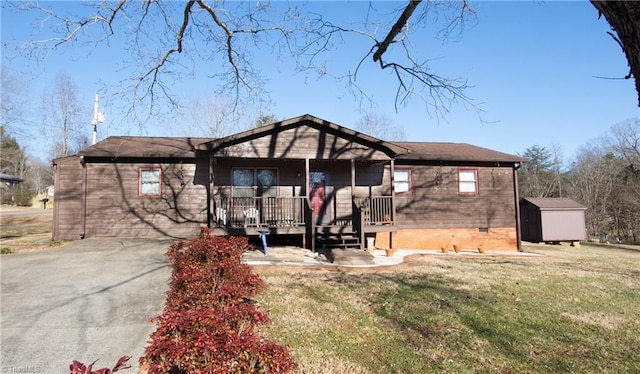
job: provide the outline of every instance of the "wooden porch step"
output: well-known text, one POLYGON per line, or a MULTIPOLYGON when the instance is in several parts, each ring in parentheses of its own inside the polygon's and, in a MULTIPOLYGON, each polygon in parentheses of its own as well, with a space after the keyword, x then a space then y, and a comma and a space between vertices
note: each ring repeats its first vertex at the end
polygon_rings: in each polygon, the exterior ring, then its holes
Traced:
POLYGON ((345 249, 352 248, 359 248, 361 247, 359 238, 354 235, 349 235, 338 234, 334 235, 320 235, 316 236, 316 242, 321 246, 328 248, 341 248, 345 249))
POLYGON ((335 242, 322 242, 321 241, 320 246, 327 248, 346 249, 360 249, 361 246, 359 242, 341 242, 343 243, 335 242))
POLYGON ((354 231, 351 226, 323 225, 315 226, 315 234, 314 236, 317 247, 322 247, 328 249, 360 249, 361 247, 360 239, 358 233, 354 231))

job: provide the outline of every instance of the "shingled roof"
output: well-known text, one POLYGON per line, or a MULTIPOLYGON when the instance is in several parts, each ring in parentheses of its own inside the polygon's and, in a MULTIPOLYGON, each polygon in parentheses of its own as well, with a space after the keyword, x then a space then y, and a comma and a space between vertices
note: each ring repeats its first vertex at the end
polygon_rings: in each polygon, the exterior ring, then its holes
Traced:
POLYGON ((410 153, 398 156, 398 159, 403 160, 444 161, 486 162, 522 163, 527 160, 524 158, 464 143, 449 143, 427 142, 393 142, 410 150, 410 153))
POLYGON ((407 149, 401 146, 396 142, 389 142, 336 124, 308 114, 274 123, 245 131, 212 141, 208 144, 202 144, 199 149, 206 150, 213 150, 271 134, 289 130, 303 126, 307 126, 325 131, 334 134, 338 134, 348 140, 359 143, 372 148, 381 149, 389 155, 395 156, 401 154, 406 153, 407 149))
POLYGON ((150 137, 128 136, 113 136, 78 152, 78 155, 88 157, 96 157, 123 158, 131 157, 136 158, 150 157, 179 158, 194 158, 199 145, 212 140, 212 138, 174 137, 150 137))
POLYGON ((587 208, 583 205, 575 201, 568 198, 524 198, 520 201, 525 201, 537 207, 541 210, 586 210, 587 208))
POLYGON ((306 125, 316 127, 322 127, 335 132, 339 132, 356 141, 373 144, 384 147, 400 161, 428 161, 512 163, 521 163, 527 160, 524 158, 464 143, 424 142, 385 142, 309 115, 305 115, 291 119, 279 122, 259 128, 250 130, 221 139, 197 137, 150 137, 128 136, 112 136, 79 152, 80 156, 112 159, 123 158, 195 158, 197 150, 205 151, 213 149, 224 144, 230 144, 261 136, 276 131, 281 131, 298 126, 306 125))
MULTIPOLYGON (((112 136, 77 153, 81 156, 104 158, 143 158, 148 157, 181 158, 194 158, 198 149, 206 149, 203 145, 216 139, 211 138, 191 137, 151 137, 129 136, 112 136)), ((526 162, 524 158, 464 143, 409 142, 392 142, 397 146, 408 149, 409 152, 396 157, 400 160, 447 161, 480 162, 494 162, 517 163, 526 162)))

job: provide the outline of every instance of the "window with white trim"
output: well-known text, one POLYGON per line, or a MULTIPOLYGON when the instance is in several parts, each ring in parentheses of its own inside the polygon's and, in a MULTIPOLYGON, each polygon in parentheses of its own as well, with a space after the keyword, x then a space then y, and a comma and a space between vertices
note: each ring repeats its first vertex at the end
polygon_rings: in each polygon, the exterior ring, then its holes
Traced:
POLYGON ((162 172, 160 167, 139 167, 139 196, 157 196, 161 195, 161 178, 162 172))
POLYGON ((410 193, 412 189, 412 185, 411 184, 412 180, 411 175, 411 169, 394 169, 394 189, 395 193, 399 194, 406 193, 410 193))
POLYGON ((458 169, 459 192, 460 194, 478 196, 478 169, 458 169))

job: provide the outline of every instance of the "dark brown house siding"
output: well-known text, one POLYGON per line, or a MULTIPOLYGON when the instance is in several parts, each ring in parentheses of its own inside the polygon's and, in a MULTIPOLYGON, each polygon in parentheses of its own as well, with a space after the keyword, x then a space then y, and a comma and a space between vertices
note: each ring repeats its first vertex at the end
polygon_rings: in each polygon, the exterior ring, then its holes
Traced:
POLYGON ((196 173, 196 165, 192 163, 159 163, 149 160, 145 162, 102 164, 103 163, 87 164, 87 220, 86 235, 92 237, 126 236, 145 237, 167 236, 185 238, 197 235, 200 227, 207 224, 207 199, 206 186, 194 184, 194 177, 196 173), (139 167, 160 167, 162 175, 162 189, 160 196, 139 196, 138 187, 139 167))
MULTIPOLYGON (((473 249, 481 245, 495 249, 506 250, 518 250, 518 243, 516 229, 516 199, 513 181, 513 166, 485 166, 471 162, 448 166, 432 165, 424 165, 423 161, 404 161, 396 163, 396 169, 410 170, 412 178, 412 188, 409 193, 395 194, 396 210, 395 223, 398 231, 390 236, 386 234, 377 235, 377 246, 391 246, 399 248, 427 249, 438 249, 443 246, 450 247, 454 242, 465 248, 473 249), (460 169, 469 170, 477 170, 478 194, 471 196, 460 193, 458 173, 460 169)), ((390 172, 390 168, 386 168, 385 179, 390 172)))
POLYGON ((85 158, 84 167, 78 156, 71 161, 58 162, 56 176, 60 182, 56 181, 56 198, 54 240, 78 239, 84 237, 165 237, 187 238, 198 234, 200 227, 207 225, 207 216, 208 160, 178 160, 144 159, 116 162, 85 158), (140 167, 161 169, 161 194, 157 196, 140 196, 139 191, 139 171, 140 167))
POLYGON ((216 151, 214 157, 256 158, 263 159, 292 159, 333 160, 337 159, 348 160, 354 159, 367 160, 388 160, 389 156, 372 147, 357 143, 338 135, 312 127, 300 126, 273 133, 268 133, 256 138, 248 138, 236 144, 231 144, 216 151))
POLYGON ((459 167, 422 166, 418 165, 410 166, 403 164, 403 168, 411 168, 414 184, 412 191, 407 194, 397 194, 396 199, 397 214, 396 219, 398 224, 406 228, 427 226, 432 228, 445 227, 453 228, 458 227, 478 227, 482 228, 512 226, 516 225, 514 212, 515 198, 511 182, 511 168, 466 167, 478 171, 479 192, 477 196, 466 196, 458 192, 458 173, 459 167))
POLYGON ((53 212, 54 216, 52 234, 54 240, 74 240, 82 238, 83 206, 83 167, 78 156, 72 156, 57 160, 55 168, 55 173, 54 208, 53 212))

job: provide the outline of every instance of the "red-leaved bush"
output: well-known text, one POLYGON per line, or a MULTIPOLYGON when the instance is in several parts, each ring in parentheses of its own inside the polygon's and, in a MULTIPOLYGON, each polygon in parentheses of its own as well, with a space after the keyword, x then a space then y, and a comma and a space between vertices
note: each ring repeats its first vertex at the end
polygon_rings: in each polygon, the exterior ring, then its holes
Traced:
POLYGON ((151 342, 140 362, 148 367, 150 373, 288 373, 296 366, 287 347, 261 338, 255 332, 257 325, 270 322, 269 318, 250 299, 266 287, 264 281, 252 271, 250 266, 242 263, 243 252, 252 249, 245 238, 226 238, 211 236, 208 229, 203 228, 199 237, 183 242, 177 242, 171 245, 167 253, 172 265, 172 278, 164 312, 155 319, 158 328, 151 336, 151 342))
POLYGON ((93 366, 97 361, 97 360, 87 366, 82 363, 78 361, 74 360, 70 366, 70 374, 111 374, 131 367, 128 363, 130 356, 122 356, 113 368, 105 368, 93 370, 93 366))
POLYGON ((172 244, 167 254, 170 259, 173 270, 171 285, 167 300, 167 305, 170 310, 189 309, 199 306, 208 306, 213 308, 230 303, 236 303, 253 296, 263 290, 266 286, 264 282, 258 275, 253 273, 251 267, 241 262, 243 252, 252 249, 245 238, 227 238, 212 236, 208 236, 208 230, 199 237, 187 242, 179 242, 172 244))

